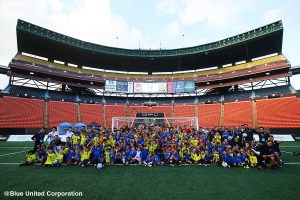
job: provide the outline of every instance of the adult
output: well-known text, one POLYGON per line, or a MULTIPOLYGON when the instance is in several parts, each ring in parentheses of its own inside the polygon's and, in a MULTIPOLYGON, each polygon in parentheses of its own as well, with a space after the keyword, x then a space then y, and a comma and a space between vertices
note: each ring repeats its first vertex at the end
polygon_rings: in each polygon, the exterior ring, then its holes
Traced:
POLYGON ((42 144, 43 146, 45 134, 45 130, 43 128, 41 129, 40 129, 39 133, 35 134, 31 139, 34 141, 34 145, 33 152, 37 152, 37 148, 38 150, 42 144))
POLYGON ((53 127, 51 132, 49 132, 47 137, 46 140, 47 142, 50 137, 50 143, 51 143, 53 139, 54 139, 57 134, 58 136, 58 132, 56 131, 56 127, 53 127))
POLYGON ((257 132, 259 139, 259 145, 264 145, 266 141, 267 141, 269 136, 270 136, 270 134, 266 132, 265 131, 264 127, 259 127, 259 131, 257 132))
POLYGON ((270 140, 268 140, 265 144, 262 149, 262 157, 264 158, 266 165, 266 167, 271 168, 272 168, 278 165, 278 159, 275 155, 275 149, 272 141, 270 140))

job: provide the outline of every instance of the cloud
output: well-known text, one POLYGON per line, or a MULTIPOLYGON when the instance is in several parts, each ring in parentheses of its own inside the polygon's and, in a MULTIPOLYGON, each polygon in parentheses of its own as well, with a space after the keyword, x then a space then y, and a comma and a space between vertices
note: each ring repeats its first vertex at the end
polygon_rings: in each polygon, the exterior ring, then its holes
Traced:
MULTIPOLYGON (((110 0, 75 0, 70 2, 65 0, 16 0, 10 1, 0 1, 0 24, 1 28, 0 35, 0 64, 7 65, 12 57, 17 53, 17 48, 15 28, 18 17, 19 18, 60 33, 86 41, 109 46, 114 46, 132 48, 136 48, 138 45, 138 41, 143 39, 143 32, 137 27, 130 27, 122 16, 115 14, 111 9, 110 0)), ((3 82, 6 82, 1 80, 0 88, 4 88, 3 82)))
POLYGON ((263 21, 266 23, 271 23, 275 21, 281 20, 282 18, 282 10, 277 8, 278 9, 273 9, 266 12, 263 17, 263 21))
POLYGON ((240 27, 242 23, 240 16, 255 2, 248 0, 241 1, 227 0, 209 0, 211 1, 203 0, 179 0, 175 1, 171 0, 161 0, 163 1, 158 1, 157 6, 158 11, 167 14, 175 14, 180 22, 183 26, 190 26, 203 23, 206 24, 211 28, 218 29, 227 29, 235 26, 240 27))
POLYGON ((162 12, 163 13, 171 14, 175 14, 179 9, 182 3, 180 0, 162 0, 158 1, 158 2, 156 6, 158 11, 162 12))

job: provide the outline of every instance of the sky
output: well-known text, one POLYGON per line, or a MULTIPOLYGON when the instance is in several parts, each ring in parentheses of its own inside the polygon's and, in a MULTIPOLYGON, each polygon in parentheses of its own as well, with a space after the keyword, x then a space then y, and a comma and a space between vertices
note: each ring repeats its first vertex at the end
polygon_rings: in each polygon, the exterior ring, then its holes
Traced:
MULTIPOLYGON (((299 36, 300 28, 299 24, 300 14, 299 10, 300 6, 300 0, 184 0, 0 0, 0 64, 7 66, 13 56, 17 53, 16 31, 17 18, 78 39, 103 45, 134 49, 169 49, 193 46, 212 42, 236 35, 279 20, 283 21, 284 28, 283 45, 283 53, 294 67, 300 64, 299 50, 300 42, 299 36)), ((291 81, 295 89, 300 89, 300 75, 292 77, 291 81)), ((8 85, 8 77, 0 74, 0 90, 8 85)))

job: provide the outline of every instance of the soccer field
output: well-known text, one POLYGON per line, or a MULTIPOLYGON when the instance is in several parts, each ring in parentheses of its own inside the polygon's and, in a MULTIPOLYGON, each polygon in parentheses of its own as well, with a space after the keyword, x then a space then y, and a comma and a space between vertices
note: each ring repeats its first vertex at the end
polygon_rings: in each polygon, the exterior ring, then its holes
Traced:
POLYGON ((83 197, 42 197, 33 199, 252 199, 300 199, 300 157, 293 156, 290 152, 300 152, 300 142, 284 142, 281 146, 283 160, 286 164, 283 168, 274 170, 264 169, 225 168, 214 166, 185 166, 175 167, 163 166, 150 168, 142 166, 109 166, 99 170, 92 167, 83 168, 79 167, 62 166, 57 168, 44 168, 38 165, 22 167, 17 165, 25 158, 25 151, 32 148, 33 143, 29 142, 0 142, 0 183, 1 190, 0 199, 32 199, 32 197, 4 197, 4 191, 15 191, 19 192, 32 191, 72 192, 70 191, 82 192, 83 197))

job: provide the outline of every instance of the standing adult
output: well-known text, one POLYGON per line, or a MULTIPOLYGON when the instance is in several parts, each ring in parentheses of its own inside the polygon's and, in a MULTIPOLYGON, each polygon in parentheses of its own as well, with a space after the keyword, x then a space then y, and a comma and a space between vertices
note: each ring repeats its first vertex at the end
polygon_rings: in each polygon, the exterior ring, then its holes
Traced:
POLYGON ((45 130, 43 128, 41 129, 40 129, 39 133, 35 134, 31 139, 34 141, 34 147, 33 151, 36 152, 38 148, 42 145, 43 145, 44 141, 45 134, 45 130))

